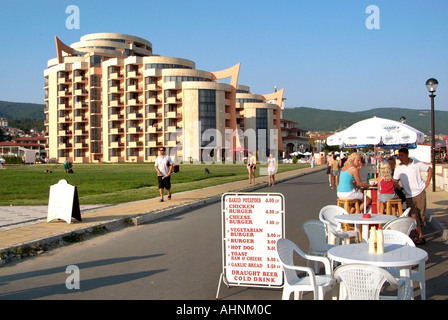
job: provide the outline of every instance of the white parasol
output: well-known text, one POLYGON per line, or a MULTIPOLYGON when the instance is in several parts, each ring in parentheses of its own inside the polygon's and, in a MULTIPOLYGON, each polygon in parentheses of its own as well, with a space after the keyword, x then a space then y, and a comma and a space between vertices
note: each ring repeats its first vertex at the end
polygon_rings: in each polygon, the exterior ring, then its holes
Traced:
POLYGON ((377 117, 367 119, 357 122, 348 128, 327 138, 327 145, 332 146, 339 146, 342 148, 361 148, 371 146, 385 148, 398 148, 405 147, 411 149, 416 148, 418 143, 424 142, 425 138, 424 134, 420 131, 412 127, 401 122, 377 117))

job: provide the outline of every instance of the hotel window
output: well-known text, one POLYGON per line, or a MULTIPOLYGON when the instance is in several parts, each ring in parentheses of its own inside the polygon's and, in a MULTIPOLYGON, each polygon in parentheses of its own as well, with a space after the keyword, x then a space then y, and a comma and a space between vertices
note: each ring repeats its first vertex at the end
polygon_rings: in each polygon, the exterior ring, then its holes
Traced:
POLYGON ((95 55, 90 57, 90 61, 91 67, 101 67, 101 64, 103 57, 99 56, 95 56, 95 55))
POLYGON ((263 152, 261 151, 264 150, 264 156, 267 155, 268 149, 268 130, 267 113, 267 109, 256 109, 256 132, 257 148, 259 152, 263 152))
MULTIPOLYGON (((199 101, 199 111, 200 131, 201 137, 204 132, 209 129, 216 129, 216 94, 215 90, 198 89, 199 101)), ((203 142, 201 138, 201 147, 207 146, 211 141, 204 141, 203 142)))

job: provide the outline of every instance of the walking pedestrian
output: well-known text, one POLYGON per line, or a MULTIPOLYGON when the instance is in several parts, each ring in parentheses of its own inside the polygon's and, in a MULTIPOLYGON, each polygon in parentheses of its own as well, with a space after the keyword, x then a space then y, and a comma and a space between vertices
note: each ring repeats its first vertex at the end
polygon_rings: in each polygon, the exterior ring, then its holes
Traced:
POLYGON ((256 158, 253 152, 249 152, 248 158, 247 161, 247 166, 249 177, 249 184, 251 184, 253 179, 253 181, 254 185, 255 183, 255 176, 256 162, 256 158))
POLYGON ((332 187, 332 174, 331 165, 334 158, 334 154, 332 151, 327 157, 327 169, 326 173, 328 174, 329 182, 329 186, 332 187))
POLYGON ((269 179, 268 187, 274 186, 275 182, 275 178, 276 164, 276 160, 273 156, 271 152, 269 155, 268 161, 268 169, 267 167, 269 179))
POLYGON ((173 168, 173 164, 171 158, 165 154, 165 150, 166 151, 165 147, 159 147, 159 155, 156 159, 155 164, 155 170, 157 171, 158 179, 158 184, 160 196, 160 202, 164 202, 164 193, 163 188, 167 189, 168 195, 168 200, 171 200, 171 183, 170 178, 173 168))
POLYGON ((411 207, 410 215, 416 220, 417 224, 413 237, 413 240, 415 244, 421 245, 427 243, 423 236, 422 228, 426 226, 426 189, 429 185, 432 177, 433 168, 422 162, 409 158, 409 152, 407 148, 401 148, 398 153, 399 159, 401 163, 396 167, 393 175, 395 187, 399 187, 399 181, 401 181, 406 198, 407 207, 411 207), (427 172, 426 182, 422 179, 421 172, 427 172))

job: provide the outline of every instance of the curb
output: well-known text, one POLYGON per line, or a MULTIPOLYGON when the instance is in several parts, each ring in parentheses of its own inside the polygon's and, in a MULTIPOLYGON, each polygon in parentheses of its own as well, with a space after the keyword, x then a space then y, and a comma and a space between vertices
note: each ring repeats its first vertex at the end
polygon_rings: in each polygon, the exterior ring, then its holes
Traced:
POLYGON ((432 213, 430 209, 428 209, 427 212, 427 217, 428 215, 427 221, 439 231, 443 240, 448 241, 448 226, 444 223, 436 216, 432 213))
MULTIPOLYGON (((10 262, 18 261, 24 258, 38 255, 56 248, 90 239, 90 238, 126 228, 140 225, 167 217, 181 214, 193 209, 220 201, 222 195, 215 195, 180 205, 133 215, 125 218, 119 218, 70 231, 18 244, 11 247, 4 248, 0 248, 0 267, 10 262)), ((326 170, 326 168, 314 168, 316 169, 305 172, 301 172, 294 175, 276 180, 276 184, 319 171, 326 170)), ((236 192, 251 192, 263 188, 267 186, 266 181, 250 187, 240 189, 236 192)))

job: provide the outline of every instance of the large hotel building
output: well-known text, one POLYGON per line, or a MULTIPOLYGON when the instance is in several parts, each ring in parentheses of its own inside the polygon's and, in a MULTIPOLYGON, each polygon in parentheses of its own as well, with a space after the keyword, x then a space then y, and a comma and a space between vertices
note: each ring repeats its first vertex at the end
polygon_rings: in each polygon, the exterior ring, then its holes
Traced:
POLYGON ((83 36, 80 41, 69 46, 55 37, 57 57, 48 61, 47 68, 44 72, 45 80, 45 128, 47 156, 60 162, 67 160, 74 162, 154 162, 159 146, 165 146, 168 154, 180 161, 188 161, 209 160, 238 160, 238 152, 245 149, 258 151, 259 156, 283 150, 281 131, 281 117, 283 89, 269 94, 253 94, 248 86, 238 84, 240 63, 223 70, 213 72, 197 70, 194 62, 186 59, 160 56, 153 53, 151 42, 138 37, 114 33, 96 33, 83 36))

